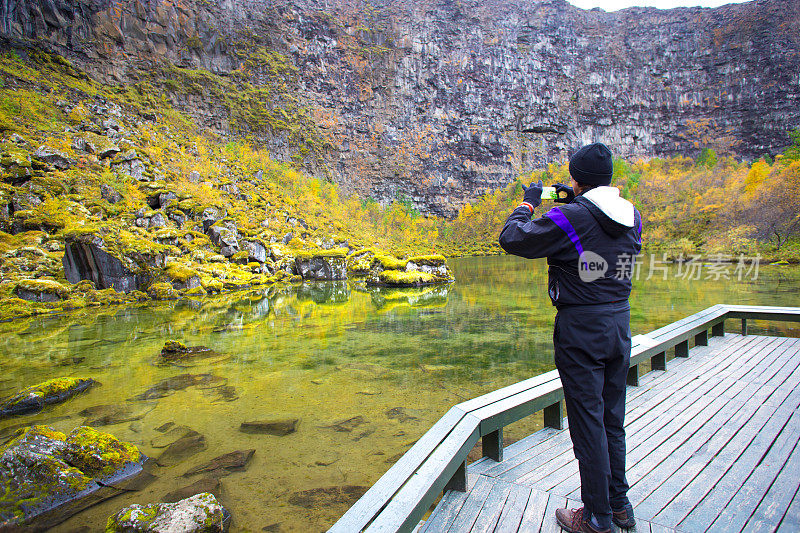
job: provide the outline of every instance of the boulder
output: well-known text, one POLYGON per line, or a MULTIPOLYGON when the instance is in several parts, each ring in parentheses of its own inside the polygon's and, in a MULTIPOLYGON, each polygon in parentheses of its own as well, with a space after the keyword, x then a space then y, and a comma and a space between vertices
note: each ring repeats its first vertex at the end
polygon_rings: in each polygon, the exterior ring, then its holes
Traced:
POLYGON ((134 445, 120 441, 113 436, 84 426, 75 429, 67 435, 46 426, 30 426, 0 449, 0 485, 5 491, 0 508, 0 528, 4 530, 43 530, 53 526, 89 506, 122 492, 118 485, 142 473, 142 464, 147 459, 134 445))
POLYGON ((196 481, 190 485, 181 488, 171 492, 163 496, 162 501, 169 503, 173 503, 192 496, 206 492, 212 494, 219 499, 221 485, 219 477, 207 476, 196 481))
POLYGON ((243 251, 248 251, 249 261, 264 263, 267 261, 267 251, 265 246, 260 241, 242 240, 241 244, 243 251))
POLYGON ((158 465, 163 467, 175 465, 207 448, 206 447, 206 441, 203 435, 195 431, 190 431, 167 446, 155 461, 158 465))
POLYGON ((65 253, 62 260, 66 279, 71 283, 77 283, 82 280, 91 280, 98 289, 114 288, 117 292, 143 291, 149 286, 156 272, 164 266, 164 255, 148 241, 139 246, 123 247, 111 242, 109 246, 100 235, 88 233, 66 235, 65 240, 65 253))
POLYGON ((107 184, 101 184, 101 197, 110 203, 115 204, 121 201, 124 197, 115 189, 107 184))
POLYGON ((191 183, 199 183, 201 180, 201 176, 198 171, 193 171, 188 174, 187 180, 191 183))
POLYGON ((321 250, 317 252, 302 253, 295 256, 295 266, 298 273, 305 280, 347 280, 346 253, 345 249, 334 249, 330 250, 321 250))
POLYGON ((54 169, 65 170, 73 166, 74 162, 65 154, 57 151, 44 145, 43 145, 38 148, 34 154, 34 157, 47 164, 54 169))
POLYGON ((156 503, 144 505, 134 504, 121 510, 107 520, 106 533, 213 533, 227 531, 230 521, 230 514, 211 493, 201 493, 174 503, 156 503))
POLYGON ((26 388, 6 399, 0 403, 0 419, 11 416, 30 414, 39 412, 47 405, 63 402, 75 395, 88 389, 96 383, 92 378, 79 378, 67 377, 52 379, 36 385, 26 388))
POLYGON ((203 232, 208 234, 210 227, 222 218, 220 214, 216 209, 212 208, 207 208, 202 211, 201 218, 203 226, 203 232))
POLYGON ((19 281, 16 285, 14 292, 19 298, 30 301, 39 302, 56 302, 66 298, 68 295, 68 289, 58 282, 53 280, 29 279, 19 281))
POLYGON ((369 487, 353 485, 345 485, 343 486, 336 486, 322 487, 306 490, 296 492, 291 495, 288 500, 290 504, 308 509, 319 509, 344 504, 351 505, 367 492, 369 487))
POLYGON ((159 212, 154 214, 150 217, 148 227, 151 228, 162 228, 166 226, 166 219, 162 213, 159 212))
POLYGON ((120 152, 119 147, 107 138, 90 132, 87 132, 84 137, 84 146, 85 150, 101 159, 112 157, 120 152))
POLYGON ((236 232, 226 229, 220 233, 219 238, 220 254, 229 258, 239 252, 239 245, 236 232))

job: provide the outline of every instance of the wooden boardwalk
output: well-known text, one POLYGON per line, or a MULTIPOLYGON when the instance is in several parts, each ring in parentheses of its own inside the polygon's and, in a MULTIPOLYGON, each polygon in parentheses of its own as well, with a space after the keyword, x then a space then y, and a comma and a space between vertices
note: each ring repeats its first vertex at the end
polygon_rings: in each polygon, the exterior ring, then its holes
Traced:
MULTIPOLYGON (((628 386, 626 413, 627 449, 627 476, 630 487, 629 495, 637 520, 636 532, 763 531, 800 532, 800 338, 728 335, 708 338, 708 346, 694 346, 688 358, 678 357, 667 363, 667 371, 654 370, 641 377, 638 386, 628 386)), ((553 515, 557 507, 580 507, 580 482, 568 431, 547 428, 505 448, 502 463, 486 457, 468 466, 468 492, 447 491, 427 521, 416 529, 421 532, 559 532, 553 515)))

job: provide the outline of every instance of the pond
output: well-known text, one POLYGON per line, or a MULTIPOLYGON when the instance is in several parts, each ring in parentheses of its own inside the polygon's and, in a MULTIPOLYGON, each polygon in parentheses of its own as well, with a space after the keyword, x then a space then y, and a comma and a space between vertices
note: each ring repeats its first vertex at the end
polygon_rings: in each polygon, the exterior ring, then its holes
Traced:
MULTIPOLYGON (((545 262, 504 256, 453 259, 449 262, 457 281, 449 286, 396 290, 366 290, 344 282, 301 286, 137 307, 79 311, 66 316, 41 317, 2 324, 0 392, 3 396, 46 379, 68 375, 92 377, 103 385, 38 414, 0 421, 0 442, 4 442, 17 426, 42 422, 64 432, 88 422, 138 446, 148 456, 158 458, 172 438, 189 428, 204 436, 203 445, 151 467, 157 479, 140 491, 126 493, 88 509, 57 527, 56 531, 102 530, 107 517, 128 504, 161 501, 165 495, 205 478, 210 487, 218 483, 206 474, 183 476, 189 470, 229 451, 255 449, 247 469, 219 477, 217 492, 233 516, 233 531, 323 531, 453 404, 554 368, 551 337, 555 311, 548 301, 545 262), (159 352, 168 339, 211 348, 217 354, 180 366, 156 364, 159 352), (267 421, 287 430, 284 436, 240 431, 242 422, 267 421)), ((632 298, 632 334, 644 333, 716 303, 800 306, 800 268, 788 266, 762 266, 739 279, 731 264, 727 279, 701 272, 700 279, 685 279, 685 268, 644 264, 632 298)), ((542 426, 540 418, 532 417, 507 429, 506 442, 514 441, 542 426)), ((751 331, 800 336, 800 324, 755 324, 751 331)))

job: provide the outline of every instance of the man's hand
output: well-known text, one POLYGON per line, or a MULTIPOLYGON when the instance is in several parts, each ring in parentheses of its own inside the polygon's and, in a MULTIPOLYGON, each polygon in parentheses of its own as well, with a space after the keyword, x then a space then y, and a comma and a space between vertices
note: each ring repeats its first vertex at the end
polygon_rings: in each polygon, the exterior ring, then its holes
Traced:
POLYGON ((573 201, 575 197, 574 190, 570 186, 562 184, 555 184, 554 186, 556 190, 557 197, 553 202, 560 203, 569 203, 573 201), (565 193, 564 197, 561 193, 565 193))
POLYGON ((522 185, 524 192, 523 202, 530 204, 533 208, 538 207, 541 203, 541 197, 543 189, 543 184, 540 178, 537 184, 532 184, 526 187, 523 183, 522 185))

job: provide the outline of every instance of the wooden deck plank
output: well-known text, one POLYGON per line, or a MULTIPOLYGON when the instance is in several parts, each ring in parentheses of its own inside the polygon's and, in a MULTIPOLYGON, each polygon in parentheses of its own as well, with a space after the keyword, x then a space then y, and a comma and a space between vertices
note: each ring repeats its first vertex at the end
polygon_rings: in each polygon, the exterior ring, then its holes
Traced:
POLYGON ((467 478, 467 491, 463 492, 451 490, 445 492, 442 498, 426 521, 424 525, 419 529, 419 533, 435 533, 439 531, 446 530, 446 526, 452 523, 478 478, 477 476, 467 478))
MULTIPOLYGON (((753 399, 758 389, 748 388, 732 399, 730 404, 743 403, 741 410, 728 421, 719 420, 715 422, 719 429, 690 456, 675 474, 666 478, 661 486, 648 497, 651 503, 643 502, 637 509, 637 514, 645 518, 651 518, 662 523, 677 524, 685 515, 687 510, 696 505, 702 495, 696 490, 685 490, 691 483, 735 436, 738 431, 752 418, 762 402, 753 399), (653 509, 653 502, 657 502, 661 510, 653 509)), ((771 411, 766 405, 761 411, 761 418, 770 415, 771 411)), ((788 354, 796 354, 793 348, 788 354)), ((780 375, 774 368, 770 371, 780 375)))
POLYGON ((506 503, 502 510, 494 530, 496 533, 517 532, 520 526, 526 508, 531 495, 531 488, 521 485, 515 484, 511 484, 511 490, 506 501, 506 503))
POLYGON ((485 502, 494 487, 496 480, 485 476, 479 476, 472 490, 469 491, 467 497, 453 521, 449 524, 443 524, 448 527, 437 531, 460 532, 469 531, 477 518, 485 502))
POLYGON ((518 533, 538 533, 541 529, 549 500, 549 495, 544 492, 532 489, 526 506, 522 516, 518 530, 518 533))
POLYGON ((763 531, 774 528, 775 524, 781 523, 798 489, 798 480, 800 480, 800 443, 796 442, 794 448, 789 458, 783 466, 775 480, 753 514, 752 514, 743 528, 747 531, 763 531))
POLYGON ((777 529, 777 532, 782 533, 795 533, 800 530, 800 486, 795 492, 792 500, 777 529))
POLYGON ((795 447, 800 436, 800 412, 794 414, 788 423, 776 437, 766 454, 741 485, 736 493, 710 526, 714 531, 727 532, 741 532, 745 524, 760 502, 795 447))
POLYGON ((567 499, 556 495, 550 494, 544 514, 541 523, 540 533, 563 533, 555 518, 555 513, 556 509, 566 507, 567 503, 567 499))
POLYGON ((772 407, 762 405, 753 416, 728 444, 690 484, 682 494, 691 495, 691 501, 699 502, 690 509, 688 504, 684 509, 685 517, 676 525, 679 529, 689 531, 705 531, 720 511, 725 507, 759 462, 777 434, 788 421, 790 415, 774 411, 772 407))
POLYGON ((495 480, 494 486, 485 501, 472 527, 466 531, 470 531, 476 533, 491 533, 494 531, 501 514, 507 503, 508 497, 514 485, 500 480, 495 480))

